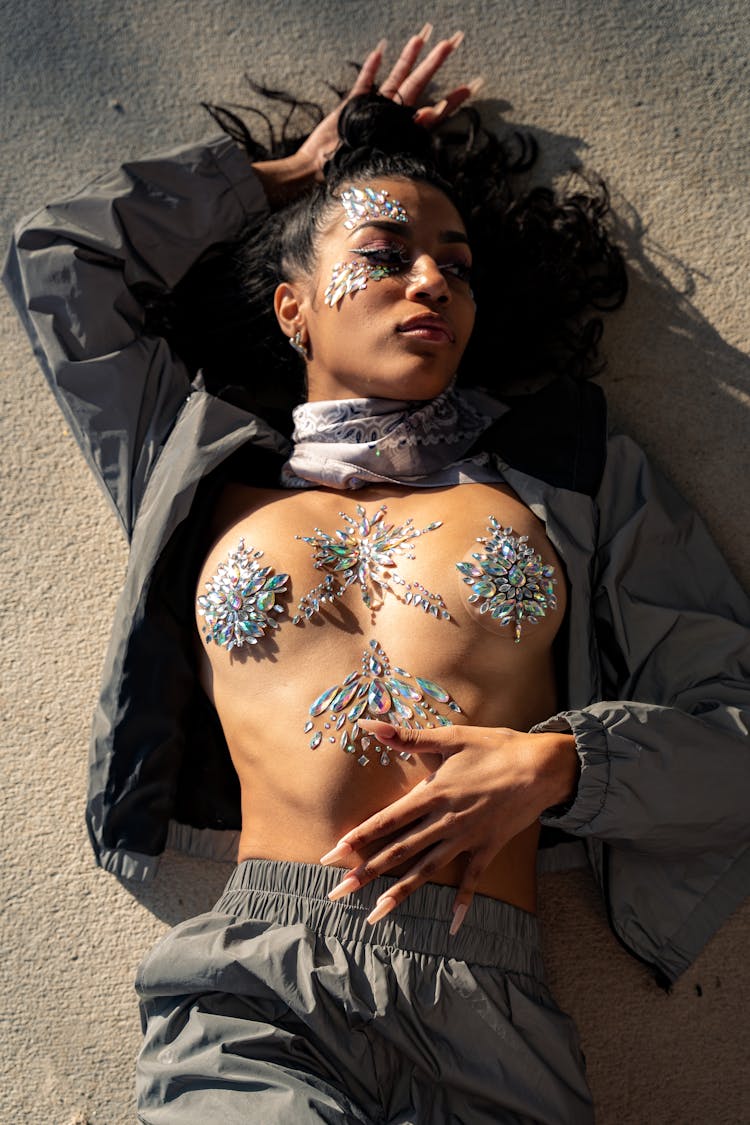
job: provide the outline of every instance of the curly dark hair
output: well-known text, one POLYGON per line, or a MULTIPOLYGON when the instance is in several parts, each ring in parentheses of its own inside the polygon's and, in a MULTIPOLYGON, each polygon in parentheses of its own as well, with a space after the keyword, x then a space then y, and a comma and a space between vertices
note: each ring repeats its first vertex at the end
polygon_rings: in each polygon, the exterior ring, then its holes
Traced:
MULTIPOLYGON (((339 117, 340 144, 324 170, 324 180, 245 235, 236 246, 221 248, 193 269, 175 291, 168 310, 162 302, 160 328, 194 368, 202 367, 207 387, 266 415, 288 433, 285 417, 303 394, 302 366, 278 327, 273 310, 273 291, 279 282, 314 268, 317 240, 342 185, 382 177, 402 177, 431 183, 451 198, 466 224, 474 259, 472 286, 477 300, 477 322, 459 372, 459 382, 479 385, 496 394, 519 382, 560 375, 586 379, 601 368, 598 347, 602 331, 601 312, 618 307, 626 296, 627 280, 623 257, 608 231, 609 196, 604 181, 588 177, 581 190, 564 196, 545 186, 524 186, 538 153, 532 136, 514 131, 502 138, 485 129, 476 110, 469 107, 431 133, 415 123, 413 109, 372 92, 349 101, 339 117)), ((216 122, 245 149, 253 162, 293 153, 308 134, 289 136, 292 117, 302 109, 315 121, 324 113, 319 107, 253 84, 256 93, 284 102, 289 112, 279 137, 268 120, 269 143, 263 146, 251 133, 243 118, 230 107, 206 105, 216 122)))

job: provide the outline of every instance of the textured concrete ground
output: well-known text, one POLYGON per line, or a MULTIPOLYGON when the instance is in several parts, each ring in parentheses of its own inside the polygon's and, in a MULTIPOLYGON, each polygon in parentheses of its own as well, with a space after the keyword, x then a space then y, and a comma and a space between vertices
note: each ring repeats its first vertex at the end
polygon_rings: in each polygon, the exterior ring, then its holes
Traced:
MULTIPOLYGON (((324 98, 323 78, 345 78, 344 58, 357 58, 384 32, 394 45, 429 17, 442 32, 464 26, 467 36, 451 75, 484 73, 487 108, 536 131, 553 172, 580 158, 606 175, 615 194, 633 267, 633 297, 608 329, 606 384, 617 420, 639 438, 704 515, 741 579, 750 587, 747 429, 750 412, 750 332, 746 310, 750 219, 747 64, 750 20, 744 0, 471 0, 413 5, 317 0, 280 6, 249 0, 74 1, 6 0, 0 5, 3 145, 0 230, 7 233, 14 218, 126 158, 210 132, 200 98, 240 98, 242 72, 324 98)), ((3 536, 3 864, 2 1053, 7 1072, 0 1088, 0 1120, 15 1125, 121 1125, 132 1120, 131 1075, 140 1032, 131 982, 140 955, 167 926, 210 905, 228 872, 220 866, 169 855, 155 885, 136 895, 93 867, 83 824, 88 726, 116 593, 123 578, 126 547, 55 406, 6 301, 2 306, 3 536)), ((612 938, 588 872, 576 871, 543 879, 542 908, 552 985, 581 1028, 601 1125, 736 1125, 749 1119, 747 909, 734 916, 669 996, 664 994, 612 938)))

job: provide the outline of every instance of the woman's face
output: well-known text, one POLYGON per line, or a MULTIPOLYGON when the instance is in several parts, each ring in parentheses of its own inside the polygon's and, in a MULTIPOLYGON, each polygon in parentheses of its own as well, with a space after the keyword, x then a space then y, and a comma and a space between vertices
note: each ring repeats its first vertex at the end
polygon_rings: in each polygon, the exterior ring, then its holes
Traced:
POLYGON ((371 189, 369 213, 361 216, 340 205, 319 240, 316 274, 295 289, 302 293, 297 321, 310 356, 307 365, 309 401, 362 397, 427 400, 444 391, 455 374, 474 325, 475 307, 469 281, 471 253, 463 223, 451 201, 436 188, 418 181, 381 179, 354 186, 371 189))

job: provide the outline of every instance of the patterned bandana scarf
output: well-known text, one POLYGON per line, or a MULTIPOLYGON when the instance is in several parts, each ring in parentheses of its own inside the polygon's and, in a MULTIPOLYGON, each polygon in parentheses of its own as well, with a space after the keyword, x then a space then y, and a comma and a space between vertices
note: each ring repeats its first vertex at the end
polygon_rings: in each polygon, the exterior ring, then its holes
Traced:
POLYGON ((434 399, 418 403, 378 398, 366 398, 305 403, 294 409, 293 451, 281 471, 281 486, 291 488, 324 486, 341 489, 355 489, 379 482, 417 487, 435 487, 465 483, 498 482, 501 478, 486 452, 469 458, 463 457, 481 435, 508 408, 482 391, 450 388, 434 399))

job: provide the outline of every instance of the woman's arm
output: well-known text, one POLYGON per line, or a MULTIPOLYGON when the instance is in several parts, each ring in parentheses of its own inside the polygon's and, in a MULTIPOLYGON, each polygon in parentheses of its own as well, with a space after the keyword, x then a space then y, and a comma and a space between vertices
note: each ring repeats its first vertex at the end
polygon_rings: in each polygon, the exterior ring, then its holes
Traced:
MULTIPOLYGON (((190 388, 189 372, 164 339, 145 333, 145 314, 132 289, 141 282, 160 292, 172 289, 211 246, 234 241, 246 225, 293 198, 321 176, 324 162, 337 143, 337 121, 343 102, 319 124, 293 156, 251 165, 246 154, 229 138, 177 149, 167 155, 127 163, 112 174, 103 176, 70 198, 47 206, 18 224, 5 265, 4 280, 33 344, 38 359, 71 428, 94 472, 101 480, 125 530, 130 535, 150 473, 190 388)), ((461 33, 437 43, 420 63, 419 57, 432 30, 429 24, 408 40, 382 86, 383 93, 413 105, 434 75, 461 42, 461 33)), ((419 122, 430 128, 470 96, 475 86, 466 83, 452 90, 440 104, 421 108, 419 122)), ((347 99, 371 89, 383 58, 384 43, 369 54, 347 99)))
MULTIPOLYGON (((602 840, 635 856, 629 867, 658 862, 667 882, 674 881, 673 865, 682 866, 680 878, 708 888, 717 877, 699 867, 708 853, 723 854, 716 870, 727 869, 750 840, 750 606, 700 520, 627 438, 614 438, 600 495, 601 531, 593 601, 606 701, 555 716, 528 732, 461 726, 432 731, 387 731, 374 724, 378 739, 410 752, 439 753, 443 760, 433 774, 404 797, 346 834, 324 861, 338 863, 384 839, 386 845, 352 873, 361 885, 413 857, 415 866, 390 889, 387 909, 406 898, 440 866, 465 852, 466 871, 456 897, 456 907, 468 907, 482 871, 510 838, 537 819, 576 835, 602 840), (698 860, 691 876, 682 860, 698 860)), ((639 876, 627 869, 619 899, 632 899, 639 876)), ((615 875, 628 864, 623 856, 615 875)))
POLYGON ((249 220, 261 218, 268 208, 264 194, 245 154, 228 138, 185 147, 163 156, 126 163, 113 174, 102 176, 67 200, 51 204, 18 224, 5 265, 4 280, 32 342, 37 358, 90 465, 103 484, 129 536, 153 465, 191 387, 188 371, 163 338, 145 335, 143 309, 133 294, 133 285, 146 282, 156 290, 171 290, 209 247, 235 238, 249 220))
MULTIPOLYGON (((354 97, 371 92, 375 85, 386 47, 386 41, 382 39, 366 58, 352 88, 342 102, 321 121, 293 156, 279 160, 256 162, 253 166, 272 206, 282 205, 301 193, 315 181, 323 181, 323 167, 338 145, 338 120, 344 105, 354 97)), ((379 88, 380 94, 410 106, 415 105, 436 73, 463 41, 464 33, 459 31, 449 38, 440 40, 420 63, 419 56, 432 35, 432 25, 428 23, 405 43, 400 55, 379 88)), ((480 88, 482 80, 477 79, 454 88, 435 105, 427 104, 416 111, 415 120, 425 128, 432 128, 451 114, 480 88)))
POLYGON ((619 847, 667 857, 733 847, 750 839, 750 605, 698 517, 628 438, 619 436, 611 441, 607 468, 598 500, 601 514, 600 543, 593 602, 605 700, 579 710, 566 711, 533 729, 574 732, 581 768, 575 799, 565 809, 547 814, 543 822, 583 837, 591 836, 619 847))

